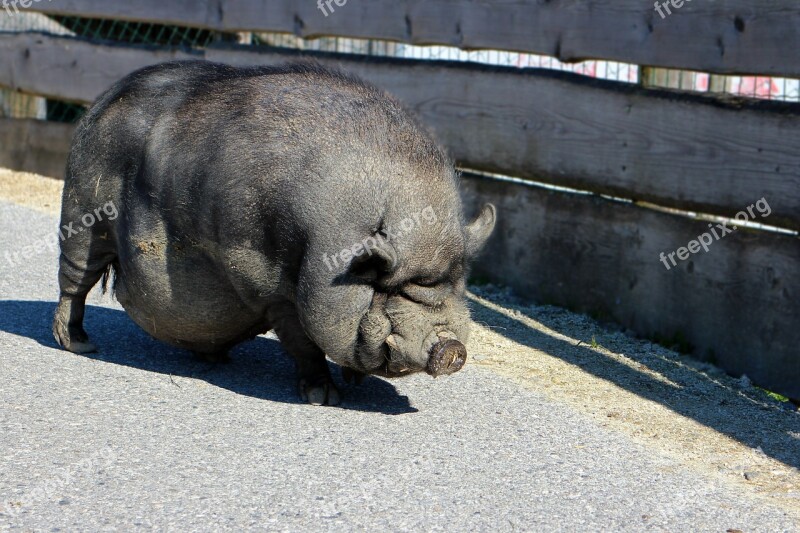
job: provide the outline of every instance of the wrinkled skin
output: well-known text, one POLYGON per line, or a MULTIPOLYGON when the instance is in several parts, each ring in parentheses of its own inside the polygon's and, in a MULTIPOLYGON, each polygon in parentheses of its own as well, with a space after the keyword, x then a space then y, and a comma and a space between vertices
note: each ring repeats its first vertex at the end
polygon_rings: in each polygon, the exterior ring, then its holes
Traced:
POLYGON ((113 221, 107 218, 62 241, 59 276, 61 294, 53 325, 54 336, 65 349, 79 353, 95 350, 82 326, 86 293, 108 272, 116 274, 115 295, 134 321, 155 338, 191 350, 209 360, 221 360, 232 346, 273 328, 296 362, 300 394, 312 404, 337 404, 341 398, 330 376, 325 355, 343 367, 345 377, 358 379, 369 373, 393 378, 427 369, 432 348, 443 340, 467 341, 469 318, 464 302, 467 262, 480 250, 495 225, 495 209, 488 205, 471 225, 464 222, 454 166, 419 124, 392 97, 355 79, 310 65, 240 69, 204 62, 176 62, 153 66, 131 74, 102 95, 79 124, 69 160, 63 198, 62 224, 68 224, 112 201, 120 215, 113 221), (353 247, 371 237, 369 253, 353 247))

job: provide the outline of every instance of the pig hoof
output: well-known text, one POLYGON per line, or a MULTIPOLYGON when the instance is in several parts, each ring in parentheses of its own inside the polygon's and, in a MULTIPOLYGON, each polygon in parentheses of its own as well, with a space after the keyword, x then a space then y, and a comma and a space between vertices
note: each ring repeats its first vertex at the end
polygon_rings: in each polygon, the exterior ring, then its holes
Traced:
POLYGON ((341 399, 340 394, 335 385, 329 377, 326 377, 321 380, 314 380, 300 379, 298 383, 298 387, 301 398, 312 405, 325 405, 334 406, 339 405, 341 399))
POLYGON ((360 372, 347 367, 342 367, 341 369, 342 377, 346 383, 355 383, 355 385, 361 384, 366 375, 360 372))
POLYGON ((97 347, 93 343, 87 342, 74 341, 67 344, 63 345, 64 349, 73 353, 80 354, 84 354, 97 352, 97 347))
POLYGON ((97 347, 93 343, 87 342, 72 342, 69 347, 68 350, 74 353, 79 354, 93 353, 97 352, 97 347))
POLYGON ((56 326, 53 331, 54 337, 57 343, 64 349, 70 352, 78 354, 83 354, 96 352, 97 348, 93 343, 89 342, 88 336, 84 331, 75 329, 71 330, 61 328, 56 326))

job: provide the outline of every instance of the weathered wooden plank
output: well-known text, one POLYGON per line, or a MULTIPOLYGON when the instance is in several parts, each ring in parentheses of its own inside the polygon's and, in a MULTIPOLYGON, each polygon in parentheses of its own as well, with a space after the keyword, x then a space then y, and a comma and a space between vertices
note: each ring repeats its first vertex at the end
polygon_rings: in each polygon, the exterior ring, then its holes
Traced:
MULTIPOLYGON (((730 217, 765 196, 774 209, 769 224, 800 230, 800 106, 767 102, 726 101, 665 91, 645 90, 633 86, 549 71, 504 69, 461 64, 380 59, 359 59, 344 55, 304 54, 328 65, 343 67, 393 92, 415 110, 445 144, 459 164, 467 168, 499 173, 649 202, 673 208, 701 211, 730 217)), ((27 34, 0 35, 0 84, 35 94, 81 102, 90 101, 120 77, 137 68, 169 59, 202 58, 234 64, 277 64, 301 56, 239 47, 214 48, 192 52, 166 49, 99 45, 72 39, 27 34)))
POLYGON ((671 8, 672 14, 661 17, 651 3, 638 0, 565 0, 554 2, 535 0, 395 0, 345 1, 341 7, 331 0, 322 12, 315 1, 275 0, 138 0, 134 2, 110 2, 106 0, 60 0, 33 3, 29 9, 45 13, 176 24, 225 31, 261 31, 286 32, 305 37, 333 35, 360 38, 384 39, 415 44, 443 44, 469 49, 499 49, 550 55, 567 62, 595 58, 646 65, 733 74, 763 74, 800 77, 800 7, 795 0, 727 0, 723 2, 684 2, 680 9, 671 8))
POLYGON ((55 178, 63 179, 72 136, 74 129, 74 125, 29 119, 14 119, 0 118, 0 167, 23 171, 31 172, 55 178))
POLYGON ((203 58, 202 53, 194 55, 184 50, 153 47, 137 47, 118 45, 95 45, 85 40, 55 37, 39 34, 21 33, 17 34, 0 34, 0 85, 33 94, 76 103, 91 103, 100 93, 126 74, 150 64, 177 59, 203 58))
POLYGON ((220 24, 220 12, 221 4, 216 0, 174 0, 166 1, 140 0, 136 2, 122 2, 102 0, 63 0, 55 3, 31 0, 29 8, 21 5, 11 6, 10 10, 31 11, 52 15, 79 16, 89 18, 103 18, 166 24, 212 29, 218 29, 220 24))
POLYGON ((668 254, 708 231, 708 223, 590 196, 550 191, 540 188, 468 176, 462 180, 462 194, 469 211, 475 212, 483 202, 492 201, 498 208, 498 226, 485 251, 473 269, 475 274, 513 287, 520 295, 540 301, 607 317, 646 337, 689 342, 698 356, 711 359, 735 375, 746 374, 759 385, 798 398, 800 393, 800 238, 741 229, 713 242, 705 253, 702 249, 668 270, 660 260, 660 253, 668 254))

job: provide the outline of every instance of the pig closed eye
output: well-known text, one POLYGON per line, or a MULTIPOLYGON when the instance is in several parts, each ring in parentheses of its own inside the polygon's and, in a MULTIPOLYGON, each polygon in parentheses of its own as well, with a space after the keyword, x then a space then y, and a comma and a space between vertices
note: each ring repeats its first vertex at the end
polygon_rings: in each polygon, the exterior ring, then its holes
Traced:
POLYGON ((447 288, 445 284, 439 284, 423 285, 419 283, 409 283, 404 285, 400 291, 400 294, 410 300, 429 307, 440 307, 443 303, 448 293, 447 288))

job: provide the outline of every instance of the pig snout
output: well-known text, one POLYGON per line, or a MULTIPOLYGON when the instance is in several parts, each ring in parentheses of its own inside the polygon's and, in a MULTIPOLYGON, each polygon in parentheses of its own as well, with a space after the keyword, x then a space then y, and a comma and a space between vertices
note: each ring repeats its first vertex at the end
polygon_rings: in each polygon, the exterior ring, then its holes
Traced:
POLYGON ((386 341, 391 357, 385 364, 386 370, 394 377, 405 375, 419 371, 424 371, 435 378, 439 376, 452 374, 460 370, 466 362, 467 352, 463 343, 459 341, 453 333, 447 332, 432 335, 435 340, 421 361, 408 358, 401 356, 400 338, 395 334, 389 335, 386 341))
POLYGON ((445 334, 439 336, 440 340, 431 348, 427 365, 426 372, 435 378, 439 376, 452 374, 460 370, 466 362, 467 352, 465 346, 451 335, 445 334))

